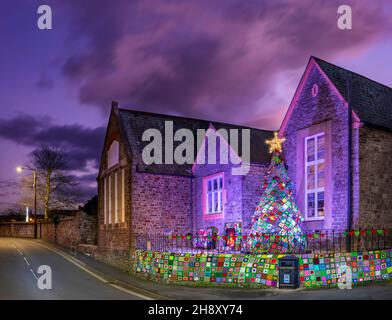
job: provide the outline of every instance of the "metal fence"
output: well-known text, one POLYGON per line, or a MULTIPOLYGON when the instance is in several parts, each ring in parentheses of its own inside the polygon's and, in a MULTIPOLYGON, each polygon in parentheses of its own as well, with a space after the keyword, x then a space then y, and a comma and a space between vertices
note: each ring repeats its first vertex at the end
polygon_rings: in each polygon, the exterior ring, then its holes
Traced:
MULTIPOLYGON (((255 240, 262 242, 265 248, 269 248, 269 244, 277 241, 275 236, 267 234, 260 234, 253 237, 245 236, 236 236, 214 235, 206 237, 202 237, 198 234, 189 234, 174 234, 170 235, 152 234, 132 234, 132 243, 133 249, 150 250, 155 251, 179 253, 200 253, 204 252, 209 253, 252 253, 251 247, 250 243, 255 240)), ((388 249, 392 248, 392 230, 388 229, 373 229, 369 230, 358 230, 348 231, 322 230, 315 232, 301 234, 305 241, 305 245, 300 251, 292 252, 289 250, 281 253, 327 253, 357 251, 366 251, 388 249)), ((263 251, 257 253, 272 253, 267 249, 263 251)), ((279 237, 281 241, 284 241, 284 237, 279 237)))

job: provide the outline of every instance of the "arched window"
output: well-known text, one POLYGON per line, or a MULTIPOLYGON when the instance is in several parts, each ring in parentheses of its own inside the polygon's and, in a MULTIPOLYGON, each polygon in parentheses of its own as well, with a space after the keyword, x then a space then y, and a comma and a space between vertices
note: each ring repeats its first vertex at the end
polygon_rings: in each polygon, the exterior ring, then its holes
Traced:
POLYGON ((108 168, 110 168, 119 163, 119 142, 115 140, 111 143, 111 144, 108 151, 108 168))

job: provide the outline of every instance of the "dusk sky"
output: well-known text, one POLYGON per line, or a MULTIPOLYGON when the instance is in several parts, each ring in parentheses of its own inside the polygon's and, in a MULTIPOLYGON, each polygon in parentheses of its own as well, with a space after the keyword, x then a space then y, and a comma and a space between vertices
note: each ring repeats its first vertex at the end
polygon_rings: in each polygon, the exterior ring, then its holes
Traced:
POLYGON ((57 145, 70 154, 72 168, 78 176, 85 199, 96 194, 95 178, 112 99, 119 101, 120 107, 241 124, 267 129, 278 129, 310 56, 313 55, 366 76, 386 85, 392 86, 392 1, 316 1, 312 0, 278 1, 189 0, 141 1, 102 0, 60 1, 1 0, 0 21, 0 209, 10 207, 19 197, 15 167, 28 163, 30 153, 42 143, 57 145), (37 8, 44 3, 52 7, 53 14, 53 30, 39 30, 37 26, 37 8), (353 12, 353 30, 343 30, 337 28, 337 8, 342 4, 351 5, 353 12))

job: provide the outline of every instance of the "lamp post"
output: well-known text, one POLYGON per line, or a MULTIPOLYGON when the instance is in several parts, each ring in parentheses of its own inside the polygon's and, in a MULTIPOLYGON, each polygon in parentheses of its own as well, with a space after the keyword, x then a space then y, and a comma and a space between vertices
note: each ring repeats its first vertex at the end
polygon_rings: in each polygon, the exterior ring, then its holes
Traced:
POLYGON ((17 172, 20 173, 24 170, 27 170, 32 171, 33 175, 33 184, 34 202, 34 238, 37 239, 37 175, 35 170, 18 166, 16 169, 17 172))

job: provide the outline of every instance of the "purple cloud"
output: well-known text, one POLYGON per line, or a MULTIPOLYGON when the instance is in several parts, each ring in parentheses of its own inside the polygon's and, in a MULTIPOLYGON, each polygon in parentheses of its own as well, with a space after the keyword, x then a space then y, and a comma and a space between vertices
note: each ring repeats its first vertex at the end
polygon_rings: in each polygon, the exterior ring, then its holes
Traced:
POLYGON ((70 164, 70 170, 77 170, 82 171, 86 170, 97 169, 101 149, 100 147, 103 143, 105 131, 105 127, 90 128, 84 127, 80 124, 64 125, 56 125, 54 121, 48 117, 36 117, 25 114, 20 114, 15 117, 8 119, 0 119, 0 138, 6 139, 27 147, 38 148, 42 143, 59 147, 69 154, 70 164))
POLYGON ((282 98, 277 94, 272 94, 278 77, 284 77, 293 87, 299 78, 291 76, 290 71, 303 69, 310 55, 315 55, 329 60, 342 55, 353 56, 379 38, 386 36, 391 26, 382 9, 383 2, 347 2, 353 7, 353 30, 343 32, 337 28, 337 9, 341 1, 320 1, 306 0, 301 2, 295 1, 191 1, 116 1, 109 9, 102 12, 107 5, 106 1, 88 1, 64 4, 64 9, 79 13, 73 22, 72 38, 86 41, 88 45, 80 51, 72 51, 63 66, 64 75, 79 85, 79 96, 82 103, 95 105, 106 111, 111 100, 116 99, 123 105, 150 111, 208 118, 219 120, 248 123, 261 119, 258 126, 277 127, 282 113, 291 97, 292 91, 282 98))

